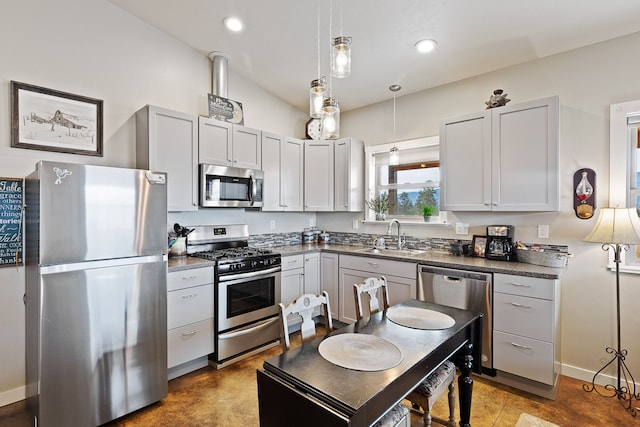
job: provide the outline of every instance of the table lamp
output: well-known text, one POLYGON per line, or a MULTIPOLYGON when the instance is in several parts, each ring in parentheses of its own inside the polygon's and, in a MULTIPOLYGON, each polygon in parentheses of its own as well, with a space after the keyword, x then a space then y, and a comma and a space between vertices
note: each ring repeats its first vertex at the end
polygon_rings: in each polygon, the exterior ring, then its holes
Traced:
POLYGON ((619 271, 621 250, 628 250, 630 245, 640 245, 640 221, 636 208, 603 208, 592 231, 582 240, 586 242, 601 243, 604 251, 613 250, 616 276, 617 349, 607 347, 606 352, 614 357, 594 375, 591 384, 583 384, 583 389, 588 392, 595 391, 603 397, 616 397, 627 411, 636 417, 636 409, 632 404, 633 400, 640 400, 640 394, 636 394, 635 382, 625 362, 627 350, 621 349, 620 318, 620 275, 619 271), (602 392, 596 388, 596 377, 616 361, 617 363, 617 385, 607 384, 602 392))

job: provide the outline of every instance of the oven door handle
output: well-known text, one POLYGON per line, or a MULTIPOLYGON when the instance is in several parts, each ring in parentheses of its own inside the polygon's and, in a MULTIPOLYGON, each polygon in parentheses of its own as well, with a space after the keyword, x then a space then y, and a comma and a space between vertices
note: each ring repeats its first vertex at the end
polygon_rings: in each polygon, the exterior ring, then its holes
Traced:
POLYGON ((279 316, 269 319, 257 324, 252 325, 248 328, 233 332, 227 333, 223 333, 218 336, 219 340, 231 339, 235 338, 252 333, 270 326, 275 322, 279 321, 279 316))
POLYGON ((255 278, 255 277, 267 275, 281 271, 281 267, 274 267, 269 269, 252 272, 235 274, 223 276, 219 276, 219 282, 231 281, 233 280, 249 278, 255 278))

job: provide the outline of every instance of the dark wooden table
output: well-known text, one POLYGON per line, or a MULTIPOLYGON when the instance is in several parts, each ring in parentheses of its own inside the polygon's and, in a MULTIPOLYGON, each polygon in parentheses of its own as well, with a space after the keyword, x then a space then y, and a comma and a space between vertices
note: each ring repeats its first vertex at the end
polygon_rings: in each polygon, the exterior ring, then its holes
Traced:
POLYGON ((439 311, 447 314, 455 320, 455 325, 450 328, 441 330, 425 330, 408 328, 394 323, 387 319, 385 311, 337 330, 329 334, 358 333, 374 335, 392 342, 403 352, 403 361, 398 365, 388 370, 369 372, 347 369, 328 362, 319 354, 318 347, 324 338, 320 338, 265 361, 262 370, 257 370, 260 422, 262 427, 279 426, 369 426, 379 419, 386 411, 400 401, 437 367, 448 359, 455 361, 461 372, 458 381, 460 401, 460 426, 470 426, 470 411, 473 380, 470 375, 472 371, 480 373, 482 314, 415 300, 410 300, 387 309, 392 310, 397 307, 419 307, 439 311))

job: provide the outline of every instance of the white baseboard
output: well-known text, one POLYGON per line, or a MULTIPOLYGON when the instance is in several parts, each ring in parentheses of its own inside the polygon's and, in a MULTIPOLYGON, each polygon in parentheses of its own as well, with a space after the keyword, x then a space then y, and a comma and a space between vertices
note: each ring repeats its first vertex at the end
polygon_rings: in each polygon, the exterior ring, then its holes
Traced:
POLYGON ((0 392, 0 407, 8 405, 25 399, 26 395, 26 386, 22 386, 11 390, 0 392))
MULTIPOLYGON (((562 375, 585 381, 587 383, 591 383, 596 372, 573 366, 565 364, 562 364, 562 375)), ((598 376, 595 381, 597 385, 606 386, 604 385, 611 384, 616 385, 617 378, 613 376, 601 373, 598 376)), ((640 383, 635 382, 635 389, 640 391, 640 383)))

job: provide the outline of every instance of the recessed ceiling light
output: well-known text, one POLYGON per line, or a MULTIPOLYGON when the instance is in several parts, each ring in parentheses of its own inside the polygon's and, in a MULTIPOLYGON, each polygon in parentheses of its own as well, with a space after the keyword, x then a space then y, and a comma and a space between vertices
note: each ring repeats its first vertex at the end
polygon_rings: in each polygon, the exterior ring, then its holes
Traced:
POLYGON ((235 17, 228 17, 223 20, 224 25, 227 29, 233 32, 238 32, 242 30, 244 25, 240 19, 235 17))
POLYGON ((422 40, 418 41, 415 45, 415 48, 418 52, 423 53, 432 52, 430 51, 434 50, 437 45, 437 41, 430 39, 424 39, 426 40, 422 40))

